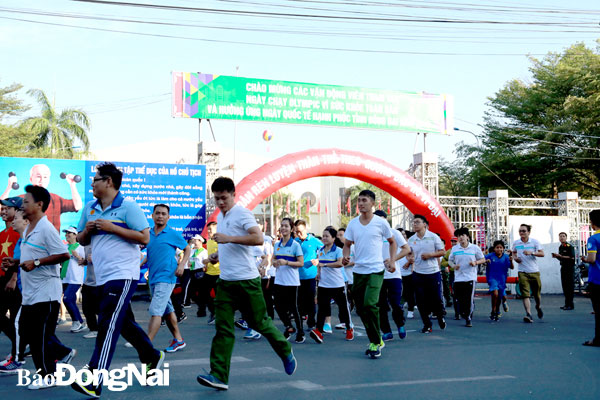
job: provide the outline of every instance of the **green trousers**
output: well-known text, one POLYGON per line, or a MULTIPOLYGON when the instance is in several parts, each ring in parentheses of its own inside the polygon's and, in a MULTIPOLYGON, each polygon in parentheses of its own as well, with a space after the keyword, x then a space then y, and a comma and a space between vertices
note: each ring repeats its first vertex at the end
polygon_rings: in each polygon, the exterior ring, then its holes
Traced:
POLYGON ((214 302, 216 334, 213 338, 210 357, 211 374, 224 383, 228 383, 231 359, 235 340, 235 331, 234 322, 235 312, 238 308, 249 326, 263 335, 280 358, 285 359, 292 351, 291 345, 274 325, 271 319, 267 314, 266 307, 261 287, 261 279, 258 277, 252 280, 232 281, 225 281, 220 279, 217 283, 216 297, 214 302))
POLYGON ((384 277, 384 271, 379 273, 365 274, 361 274, 353 273, 354 279, 352 291, 357 313, 359 315, 364 326, 368 337, 371 343, 379 344, 381 341, 379 313, 378 301, 384 277))

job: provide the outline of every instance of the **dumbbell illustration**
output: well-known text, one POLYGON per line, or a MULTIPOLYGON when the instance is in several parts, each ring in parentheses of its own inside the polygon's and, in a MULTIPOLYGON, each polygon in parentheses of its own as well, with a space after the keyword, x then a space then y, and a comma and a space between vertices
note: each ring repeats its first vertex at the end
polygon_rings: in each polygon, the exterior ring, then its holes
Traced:
MULTIPOLYGON (((21 187, 20 186, 17 182, 13 182, 12 184, 12 188, 13 190, 17 190, 21 187)), ((15 178, 16 176, 16 174, 15 173, 11 171, 8 175, 9 178, 14 176, 15 178)))
MULTIPOLYGON (((73 179, 73 181, 77 183, 81 182, 82 179, 80 175, 75 175, 73 179)), ((60 178, 62 179, 66 179, 67 174, 65 172, 61 172, 60 174, 60 178)))

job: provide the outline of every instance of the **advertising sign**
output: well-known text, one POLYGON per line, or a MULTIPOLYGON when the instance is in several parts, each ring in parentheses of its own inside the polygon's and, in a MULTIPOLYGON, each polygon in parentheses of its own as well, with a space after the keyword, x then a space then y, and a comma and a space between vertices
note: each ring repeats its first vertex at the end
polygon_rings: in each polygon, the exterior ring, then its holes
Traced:
POLYGON ((449 95, 329 85, 194 73, 174 72, 172 77, 173 93, 172 116, 177 117, 207 119, 220 119, 315 125, 321 126, 449 134, 453 129, 453 98, 449 95))
MULTIPOLYGON (((162 203, 170 206, 170 217, 169 226, 178 231, 183 233, 186 238, 201 232, 205 224, 205 165, 141 163, 113 162, 124 173, 120 190, 124 197, 138 203, 145 213, 152 227, 151 213, 155 204, 162 203)), ((4 189, 0 179, 0 199, 17 196, 24 196, 24 187, 30 184, 45 187, 51 194, 51 203, 46 213, 50 221, 60 232, 70 226, 78 226, 83 206, 94 199, 91 186, 92 179, 96 172, 95 167, 100 161, 22 158, 0 157, 0 176, 6 183, 4 189)))

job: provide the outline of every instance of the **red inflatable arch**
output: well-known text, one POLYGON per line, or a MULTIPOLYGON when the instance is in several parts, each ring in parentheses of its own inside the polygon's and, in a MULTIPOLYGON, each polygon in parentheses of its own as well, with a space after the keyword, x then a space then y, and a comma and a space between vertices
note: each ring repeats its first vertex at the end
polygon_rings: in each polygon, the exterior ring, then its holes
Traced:
MULTIPOLYGON (((243 179, 236 187, 236 202, 252 211, 260 202, 279 189, 297 181, 320 176, 338 176, 354 178, 371 184, 385 191, 400 201, 414 214, 424 215, 428 220, 432 231, 439 233, 449 246, 454 230, 453 225, 436 199, 418 182, 404 171, 387 162, 360 152, 337 149, 313 149, 289 154, 265 164, 243 179)), ((218 209, 209 217, 208 221, 216 220, 218 209)))

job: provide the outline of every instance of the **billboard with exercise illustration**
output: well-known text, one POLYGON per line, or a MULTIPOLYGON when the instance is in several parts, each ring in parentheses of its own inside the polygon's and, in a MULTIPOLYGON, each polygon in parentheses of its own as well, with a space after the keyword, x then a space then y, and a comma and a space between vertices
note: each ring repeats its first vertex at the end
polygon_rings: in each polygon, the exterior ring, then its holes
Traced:
MULTIPOLYGON (((205 223, 205 165, 114 162, 124 175, 120 190, 125 197, 134 200, 141 206, 152 226, 151 215, 154 204, 163 203, 169 205, 171 212, 169 226, 189 237, 202 231, 205 223)), ((25 195, 24 187, 30 184, 44 187, 51 193, 51 202, 46 214, 54 226, 61 231, 70 226, 77 226, 81 215, 81 210, 85 204, 93 199, 91 184, 95 172, 95 166, 101 161, 22 158, 14 158, 0 157, 0 175, 6 183, 3 189, 0 199, 25 195)))
POLYGON ((251 78, 199 73, 173 72, 172 79, 172 117, 211 119, 222 119, 312 125, 333 127, 449 134, 453 129, 453 97, 449 95, 384 89, 375 89, 251 78))

